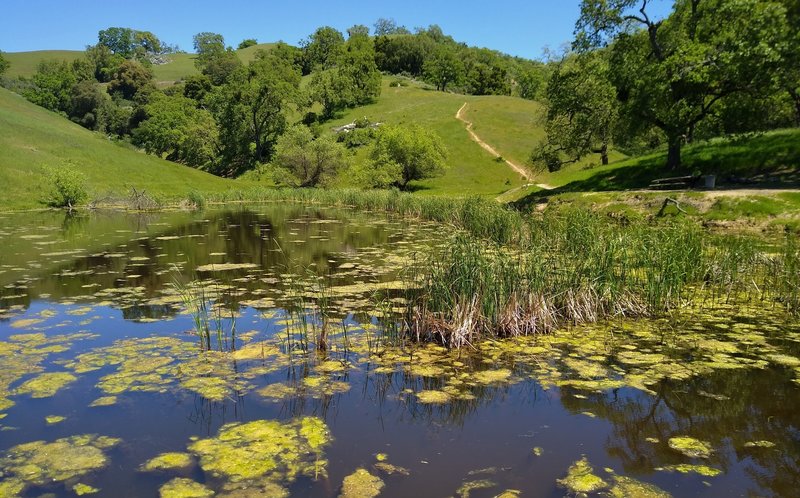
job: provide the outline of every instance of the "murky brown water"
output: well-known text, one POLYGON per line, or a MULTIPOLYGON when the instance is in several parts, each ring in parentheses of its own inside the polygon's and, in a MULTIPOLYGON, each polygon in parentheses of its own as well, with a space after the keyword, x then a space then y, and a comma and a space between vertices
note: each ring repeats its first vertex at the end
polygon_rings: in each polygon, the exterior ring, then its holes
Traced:
POLYGON ((420 252, 441 242, 447 230, 435 225, 291 205, 151 214, 95 213, 74 217, 56 213, 0 215, 0 496, 71 496, 96 490, 94 496, 340 496, 471 496, 560 496, 582 492, 620 496, 659 496, 659 490, 677 496, 795 496, 800 485, 800 326, 775 307, 720 306, 713 310, 685 310, 668 320, 621 321, 561 332, 549 337, 480 343, 474 351, 450 352, 435 346, 384 346, 374 309, 394 306, 391 289, 400 285, 401 269, 420 252), (176 282, 208 300, 211 352, 203 350, 176 282), (320 294, 322 280, 328 314, 330 352, 305 351, 305 337, 319 332, 319 318, 306 309, 320 294))

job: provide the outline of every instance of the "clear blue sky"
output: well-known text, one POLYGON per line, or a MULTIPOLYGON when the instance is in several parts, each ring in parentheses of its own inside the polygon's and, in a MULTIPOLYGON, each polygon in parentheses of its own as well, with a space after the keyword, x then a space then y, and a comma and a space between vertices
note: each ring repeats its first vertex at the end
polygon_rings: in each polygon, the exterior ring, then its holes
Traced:
MULTIPOLYGON (((87 45, 96 43, 98 30, 113 26, 123 26, 152 32, 165 41, 187 51, 192 51, 192 35, 202 31, 222 33, 228 45, 236 45, 245 38, 256 38, 260 42, 283 41, 295 45, 319 26, 330 25, 342 31, 355 24, 373 25, 379 17, 392 18, 409 28, 438 24, 449 35, 470 45, 487 47, 523 57, 539 58, 545 45, 554 49, 571 40, 574 24, 579 12, 579 0, 397 0, 393 1, 363 0, 250 0, 160 0, 3 0, 0 28, 0 50, 8 52, 53 49, 82 49, 87 45)), ((662 14, 670 9, 672 0, 655 0, 654 9, 662 14)))

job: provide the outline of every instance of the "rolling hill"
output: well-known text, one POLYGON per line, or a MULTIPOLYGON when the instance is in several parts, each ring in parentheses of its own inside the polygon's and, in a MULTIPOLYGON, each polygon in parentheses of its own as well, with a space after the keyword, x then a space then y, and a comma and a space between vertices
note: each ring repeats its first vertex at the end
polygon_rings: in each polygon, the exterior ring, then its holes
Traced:
MULTIPOLYGON (((61 60, 72 61, 83 55, 84 51, 64 50, 45 50, 43 51, 15 52, 3 52, 4 56, 11 65, 4 76, 9 78, 24 77, 30 77, 36 72, 37 66, 43 60, 61 60)), ((152 66, 156 81, 162 86, 179 80, 184 77, 199 73, 194 64, 195 54, 187 53, 175 53, 167 56, 169 63, 152 66)), ((246 64, 253 59, 259 50, 268 50, 276 44, 270 43, 256 45, 237 51, 239 58, 246 64)))
POLYGON ((22 209, 43 207, 41 201, 48 188, 47 175, 48 169, 66 164, 85 175, 92 196, 125 195, 133 187, 158 197, 175 199, 184 197, 192 190, 208 192, 228 190, 240 184, 232 180, 223 179, 198 170, 160 159, 112 142, 102 135, 87 130, 57 114, 30 103, 20 96, 0 88, 0 183, 3 187, 3 195, 0 199, 0 209, 22 209))

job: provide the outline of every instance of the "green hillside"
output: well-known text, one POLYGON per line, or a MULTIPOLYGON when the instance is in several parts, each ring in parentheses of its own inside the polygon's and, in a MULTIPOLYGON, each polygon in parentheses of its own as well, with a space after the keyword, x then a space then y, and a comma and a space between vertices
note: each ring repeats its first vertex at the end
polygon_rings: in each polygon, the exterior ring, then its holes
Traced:
POLYGON ((64 50, 44 50, 40 51, 18 52, 3 52, 3 57, 11 64, 5 74, 4 72, 4 77, 15 78, 20 76, 29 77, 35 73, 38 65, 41 61, 50 60, 61 60, 72 61, 83 55, 84 51, 64 50))
MULTIPOLYGON (((5 76, 15 78, 19 76, 30 77, 36 72, 37 66, 41 61, 53 59, 71 61, 83 55, 84 51, 58 50, 47 50, 43 51, 38 51, 2 53, 11 64, 5 76)), ((186 53, 177 53, 166 56, 170 61, 165 64, 156 65, 152 67, 155 79, 161 85, 174 82, 184 77, 199 73, 194 64, 196 54, 186 53)), ((272 43, 265 43, 256 45, 237 51, 238 56, 245 64, 254 58, 258 50, 268 50, 276 45, 272 43)))
POLYGON ((65 164, 83 173, 87 180, 91 196, 98 197, 113 194, 125 194, 133 187, 147 190, 151 195, 166 198, 183 198, 192 190, 211 192, 229 189, 238 184, 234 181, 219 178, 201 171, 173 163, 115 144, 99 134, 93 133, 56 114, 28 102, 24 98, 4 89, 0 89, 0 181, 4 193, 0 201, 0 209, 18 209, 42 207, 40 201, 48 187, 46 177, 47 169, 65 164))
MULTIPOLYGON (((475 129, 479 129, 488 137, 499 137, 512 132, 517 136, 527 137, 527 141, 518 145, 513 149, 519 157, 524 156, 523 150, 531 143, 529 135, 535 138, 534 122, 538 106, 532 102, 510 97, 479 97, 438 92, 412 82, 405 86, 389 86, 398 78, 384 77, 382 93, 376 103, 347 111, 340 117, 326 124, 327 129, 351 122, 365 116, 371 121, 391 124, 414 123, 434 129, 442 138, 449 151, 449 169, 444 176, 411 184, 422 194, 442 194, 463 195, 476 194, 496 196, 509 189, 524 184, 524 180, 503 162, 497 160, 471 140, 464 123, 455 118, 456 114, 465 102, 480 110, 474 117, 475 129), (517 105, 518 111, 508 112, 517 105)), ((506 152, 505 143, 497 145, 496 149, 503 155, 513 157, 514 152, 506 152)), ((366 151, 360 151, 356 160, 364 160, 366 151)))

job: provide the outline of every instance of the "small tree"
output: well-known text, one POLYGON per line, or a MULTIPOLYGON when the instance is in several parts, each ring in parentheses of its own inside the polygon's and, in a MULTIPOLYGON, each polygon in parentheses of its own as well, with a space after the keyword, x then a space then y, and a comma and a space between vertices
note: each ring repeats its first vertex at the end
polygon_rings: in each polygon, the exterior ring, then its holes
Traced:
POLYGON ((337 61, 343 50, 345 41, 341 32, 329 26, 319 28, 306 40, 301 43, 303 51, 303 70, 304 74, 308 74, 317 69, 329 69, 335 66, 337 61))
POLYGON ((407 188, 409 182, 434 177, 443 174, 446 166, 447 151, 440 137, 434 132, 416 125, 404 126, 386 126, 380 129, 370 155, 371 164, 370 168, 376 175, 382 178, 392 178, 391 184, 403 189, 407 188))
POLYGON ((455 49, 446 46, 442 46, 433 57, 425 61, 423 68, 423 73, 425 80, 435 85, 438 91, 446 91, 448 84, 458 84, 464 78, 465 72, 463 63, 457 55, 455 49))
POLYGON ((0 75, 1 75, 10 67, 10 63, 3 57, 3 54, 1 50, 0 52, 0 75))
POLYGON ((236 54, 230 47, 226 48, 223 36, 217 33, 205 32, 196 34, 193 38, 193 43, 197 56, 195 64, 202 74, 208 76, 214 85, 221 85, 227 82, 234 72, 243 65, 236 54))
POLYGON ((310 129, 302 125, 298 125, 291 128, 278 139, 272 164, 276 167, 279 179, 294 186, 305 187, 313 187, 327 183, 347 164, 347 150, 330 136, 325 136, 315 139, 310 129))
POLYGON ((258 43, 256 39, 250 38, 252 39, 246 39, 239 43, 237 47, 238 51, 249 47, 254 46, 258 43))

